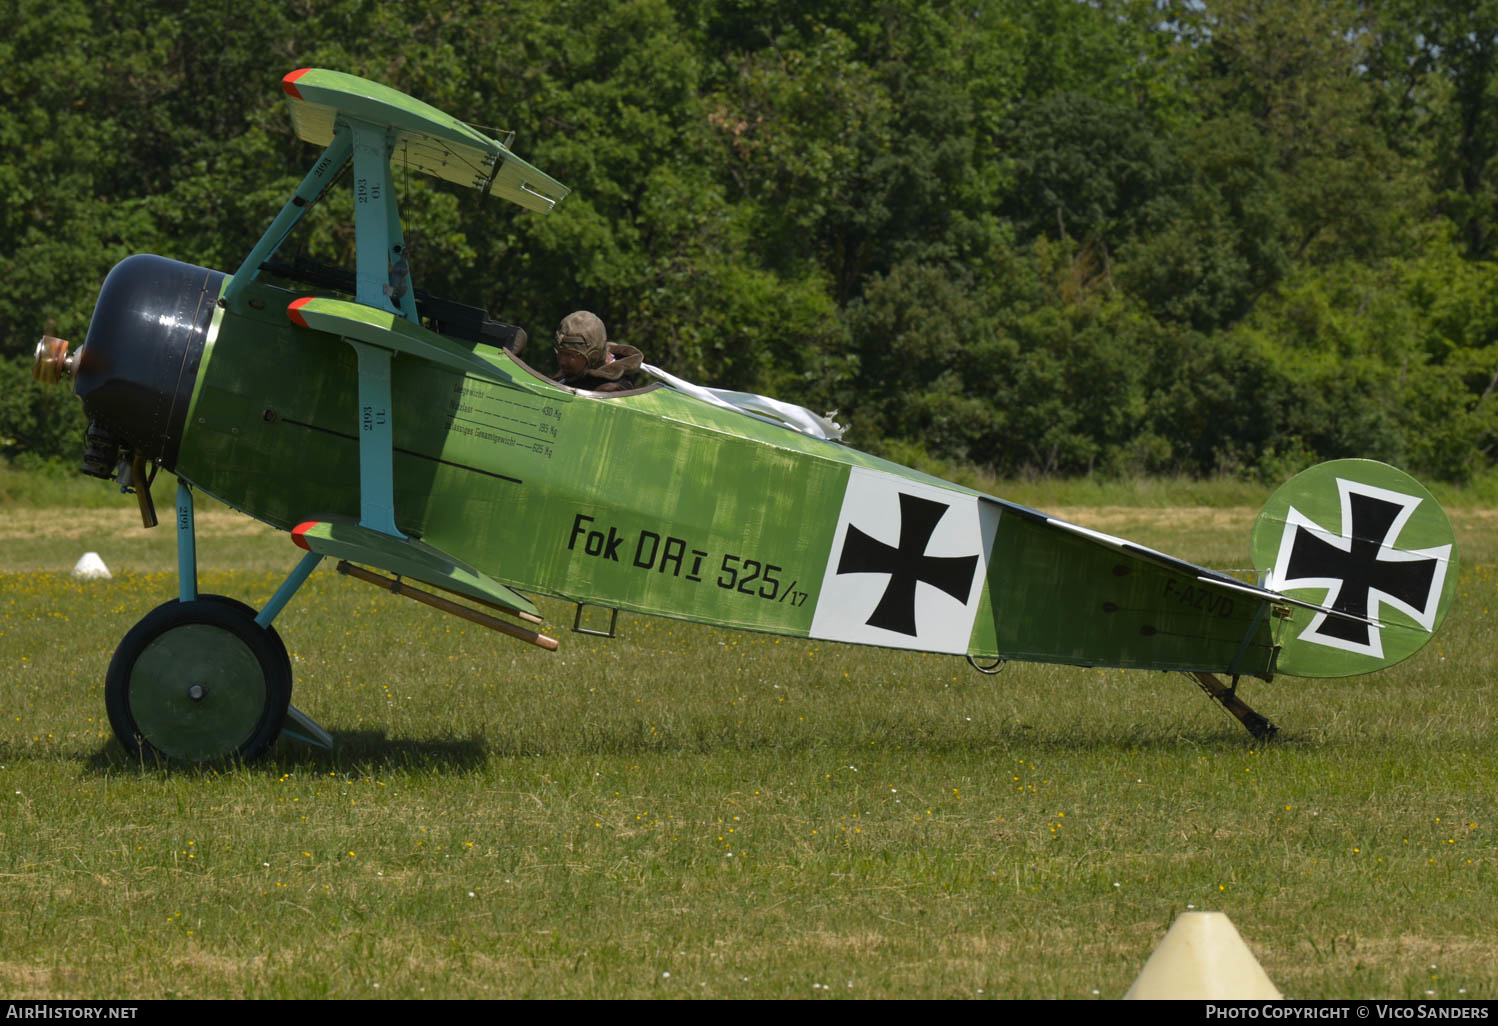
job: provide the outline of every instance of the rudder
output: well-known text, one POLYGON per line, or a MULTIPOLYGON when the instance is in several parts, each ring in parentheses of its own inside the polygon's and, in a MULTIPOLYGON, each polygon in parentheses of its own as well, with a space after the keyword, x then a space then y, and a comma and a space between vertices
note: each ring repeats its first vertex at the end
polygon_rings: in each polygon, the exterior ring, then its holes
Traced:
POLYGON ((1432 495, 1408 474, 1374 460, 1346 459, 1319 464, 1295 476, 1272 495, 1257 517, 1250 543, 1254 562, 1267 588, 1348 614, 1344 617, 1296 608, 1279 629, 1278 672, 1305 677, 1341 677, 1371 672, 1397 663, 1423 647, 1443 621, 1457 583, 1457 548, 1450 522, 1432 495))

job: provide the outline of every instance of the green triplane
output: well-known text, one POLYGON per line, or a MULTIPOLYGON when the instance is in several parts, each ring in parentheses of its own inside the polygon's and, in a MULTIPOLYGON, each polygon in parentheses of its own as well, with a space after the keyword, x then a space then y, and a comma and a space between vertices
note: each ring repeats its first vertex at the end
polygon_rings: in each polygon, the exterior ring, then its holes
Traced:
POLYGON ((303 68, 283 80, 296 133, 326 148, 284 209, 233 275, 150 256, 127 258, 105 280, 84 347, 45 338, 37 350, 37 376, 70 379, 90 418, 85 470, 135 489, 148 527, 155 519, 148 484, 158 466, 178 475, 179 596, 146 615, 121 641, 105 680, 110 721, 126 749, 179 762, 256 757, 283 732, 319 744, 332 738, 290 703, 291 669, 271 622, 324 557, 343 571, 541 646, 555 648, 528 593, 752 631, 965 656, 982 669, 1009 660, 1186 671, 1260 737, 1275 730, 1217 677, 1364 674, 1410 655, 1439 627, 1457 579, 1452 529, 1430 494, 1395 468, 1350 459, 1307 470, 1270 499, 1253 535, 1259 579, 1251 583, 931 477, 818 437, 817 418, 779 418, 773 405, 660 384, 606 396, 565 388, 536 373, 505 347, 518 333, 475 309, 418 294, 404 250, 391 167, 415 168, 546 213, 569 191, 482 133, 393 89, 336 72, 303 68), (262 610, 196 591, 193 488, 289 533, 306 554, 262 610), (267 262, 305 211, 349 163, 355 199, 356 273, 304 272, 267 262), (265 268, 352 299, 290 290, 259 280, 265 268))

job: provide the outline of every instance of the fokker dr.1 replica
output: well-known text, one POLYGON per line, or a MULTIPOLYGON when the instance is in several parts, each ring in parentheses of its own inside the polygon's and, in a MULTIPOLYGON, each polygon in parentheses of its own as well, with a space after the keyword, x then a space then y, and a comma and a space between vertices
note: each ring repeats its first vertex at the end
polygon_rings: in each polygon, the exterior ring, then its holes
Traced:
POLYGON ((1239 677, 1355 675, 1384 667, 1415 652, 1439 626, 1456 584, 1457 555, 1450 524, 1429 493, 1401 472, 1372 461, 1342 460, 1307 470, 1272 496, 1253 530, 1256 581, 1246 581, 886 462, 775 417, 773 402, 733 402, 681 383, 603 395, 569 389, 535 372, 506 347, 518 330, 416 290, 399 219, 391 164, 484 191, 544 215, 569 192, 484 133, 395 90, 339 72, 303 68, 282 81, 296 135, 327 148, 233 275, 144 254, 124 259, 105 279, 83 347, 44 337, 35 358, 38 378, 69 381, 90 419, 83 470, 134 489, 147 527, 156 521, 148 487, 158 467, 175 472, 180 593, 135 624, 116 649, 105 682, 109 720, 127 750, 182 763, 258 756, 283 733, 327 745, 330 736, 290 703, 290 661, 271 623, 325 557, 344 572, 550 649, 532 594, 752 631, 965 656, 986 671, 1007 660, 1184 671, 1260 737, 1275 729, 1236 695, 1239 677), (192 494, 196 489, 285 532, 305 553, 261 609, 197 591, 192 494), (307 273, 271 260, 290 229, 350 164, 354 198, 356 270, 307 273))

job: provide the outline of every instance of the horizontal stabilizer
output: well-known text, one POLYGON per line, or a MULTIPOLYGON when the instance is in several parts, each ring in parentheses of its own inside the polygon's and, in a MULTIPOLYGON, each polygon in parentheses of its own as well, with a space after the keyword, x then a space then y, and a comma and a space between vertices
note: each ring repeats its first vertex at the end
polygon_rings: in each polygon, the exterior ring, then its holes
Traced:
POLYGON ((1086 665, 1195 671, 1271 678, 1276 670, 1270 604, 1279 596, 1219 573, 1128 541, 1001 500, 983 499, 1001 508, 1006 528, 996 540, 990 576, 996 651, 1005 658, 1086 665))
POLYGON ((500 142, 436 108, 389 87, 351 75, 324 69, 300 69, 285 76, 282 83, 287 95, 295 134, 305 141, 324 146, 332 141, 340 116, 387 127, 394 144, 392 162, 466 187, 476 188, 540 213, 547 213, 570 192, 569 188, 515 156, 500 142))
POLYGON ((298 546, 321 555, 375 567, 514 612, 540 617, 539 611, 531 600, 473 567, 433 547, 414 539, 401 539, 348 522, 328 520, 304 522, 292 530, 292 539, 298 546))
POLYGON ((1213 589, 1226 589, 1262 600, 1288 604, 1336 618, 1376 627, 1383 627, 1378 621, 1355 612, 1337 609, 1268 589, 1247 584, 1219 571, 1198 566, 1148 547, 1054 518, 1046 518, 1050 525, 1087 537, 1123 552, 1140 557, 1168 568, 1196 578, 1197 583, 1213 589))

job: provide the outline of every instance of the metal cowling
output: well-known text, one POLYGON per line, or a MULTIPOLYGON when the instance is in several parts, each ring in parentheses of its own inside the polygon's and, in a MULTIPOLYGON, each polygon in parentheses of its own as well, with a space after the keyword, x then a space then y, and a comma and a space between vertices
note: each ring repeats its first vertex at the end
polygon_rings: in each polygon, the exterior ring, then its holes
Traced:
POLYGON ((225 273, 151 255, 135 255, 120 262, 112 269, 101 288, 83 349, 78 352, 72 382, 93 428, 118 440, 121 445, 169 469, 174 468, 189 404, 225 273))

